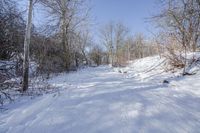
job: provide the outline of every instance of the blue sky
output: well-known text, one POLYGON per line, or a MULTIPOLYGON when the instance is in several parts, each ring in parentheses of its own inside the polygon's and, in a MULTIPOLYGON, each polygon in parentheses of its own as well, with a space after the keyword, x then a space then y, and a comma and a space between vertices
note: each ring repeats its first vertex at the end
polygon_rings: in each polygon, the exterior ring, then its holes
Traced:
MULTIPOLYGON (((112 21, 115 22, 121 22, 126 26, 128 27, 132 35, 136 33, 143 33, 146 37, 150 37, 151 33, 148 31, 155 32, 156 32, 156 30, 152 24, 148 22, 147 23, 148 19, 149 18, 159 10, 157 5, 156 4, 156 0, 90 0, 92 9, 91 12, 93 24, 91 29, 94 33, 93 36, 98 42, 98 36, 99 38, 98 32, 100 28, 101 27, 106 24, 112 21)), ((38 8, 34 11, 34 20, 33 18, 34 23, 36 23, 40 25, 44 21, 40 21, 44 18, 37 14, 41 14, 42 12, 41 10, 37 10, 38 8)), ((20 3, 21 7, 26 8, 27 4, 27 0, 20 0, 21 2, 20 3)))
POLYGON ((150 36, 150 34, 149 30, 154 30, 153 26, 149 23, 147 22, 147 18, 151 17, 158 10, 156 6, 156 0, 91 0, 92 4, 92 15, 94 18, 96 26, 96 28, 100 28, 103 25, 110 22, 111 21, 117 22, 121 22, 128 27, 132 34, 139 33, 143 33, 147 36, 150 36))

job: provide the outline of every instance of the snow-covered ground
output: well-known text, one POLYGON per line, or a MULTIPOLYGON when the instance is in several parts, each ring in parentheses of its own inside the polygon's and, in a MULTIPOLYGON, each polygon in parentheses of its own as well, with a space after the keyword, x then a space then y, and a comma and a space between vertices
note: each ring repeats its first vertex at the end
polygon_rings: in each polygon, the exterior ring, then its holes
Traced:
POLYGON ((168 73, 164 72, 161 64, 165 61, 156 57, 149 57, 131 63, 128 67, 121 69, 115 69, 105 66, 94 68, 89 68, 68 74, 61 74, 48 81, 51 85, 61 88, 59 92, 42 96, 32 99, 24 99, 14 103, 5 106, 8 110, 0 113, 0 133, 128 133, 147 132, 158 133, 162 132, 173 133, 200 133, 200 72, 193 76, 177 77, 177 74, 168 73), (165 85, 163 82, 166 78, 170 83, 165 85))

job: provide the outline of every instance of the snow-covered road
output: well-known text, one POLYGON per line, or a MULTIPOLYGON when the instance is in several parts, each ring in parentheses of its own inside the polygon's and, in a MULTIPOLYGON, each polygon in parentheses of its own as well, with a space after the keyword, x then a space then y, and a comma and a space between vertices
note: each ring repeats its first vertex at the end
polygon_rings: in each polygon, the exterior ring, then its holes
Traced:
MULTIPOLYGON (((147 132, 158 133, 166 132, 169 133, 193 133, 200 132, 200 95, 185 90, 181 91, 174 85, 163 85, 162 83, 149 81, 150 82, 143 82, 137 79, 130 77, 126 74, 119 73, 108 67, 99 67, 97 68, 90 68, 82 70, 76 73, 66 74, 62 74, 49 81, 49 83, 63 89, 59 93, 49 94, 21 103, 21 102, 10 105, 10 109, 0 114, 0 132, 3 133, 139 133, 147 132)), ((181 80, 176 82, 181 83, 181 80)))

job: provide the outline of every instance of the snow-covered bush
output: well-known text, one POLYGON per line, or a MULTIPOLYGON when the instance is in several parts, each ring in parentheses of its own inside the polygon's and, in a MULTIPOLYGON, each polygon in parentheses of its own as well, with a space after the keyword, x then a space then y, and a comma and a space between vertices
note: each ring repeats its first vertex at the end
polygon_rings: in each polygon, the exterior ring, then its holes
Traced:
POLYGON ((170 52, 165 54, 164 56, 167 60, 167 64, 166 69, 169 70, 183 69, 183 75, 191 75, 196 74, 196 72, 200 70, 200 54, 199 52, 187 53, 184 55, 181 53, 175 52, 170 51, 170 52))

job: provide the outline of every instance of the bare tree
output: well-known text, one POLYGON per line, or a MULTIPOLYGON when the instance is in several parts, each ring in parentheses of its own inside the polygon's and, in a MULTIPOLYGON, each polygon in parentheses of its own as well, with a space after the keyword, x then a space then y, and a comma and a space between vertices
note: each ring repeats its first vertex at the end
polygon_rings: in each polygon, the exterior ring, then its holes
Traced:
MULTIPOLYGON (((174 66, 179 66, 184 67, 183 73, 185 73, 185 69, 187 64, 187 52, 190 51, 195 52, 199 44, 200 26, 200 7, 199 0, 168 0, 166 1, 160 1, 164 4, 164 8, 160 14, 155 17, 160 26, 162 27, 171 41, 177 43, 173 46, 179 46, 179 49, 173 49, 176 47, 171 48, 167 47, 168 54, 172 54, 170 55, 174 58, 170 58, 170 59, 173 63, 175 59, 176 61, 174 62, 181 62, 179 63, 171 64, 174 66), (176 54, 179 53, 179 55, 176 54)), ((167 41, 170 42, 170 40, 167 41)))
POLYGON ((86 50, 86 48, 90 46, 91 44, 91 37, 88 30, 83 31, 79 32, 79 33, 76 39, 77 41, 77 47, 76 45, 78 52, 79 50, 82 55, 84 59, 85 63, 85 65, 88 65, 89 62, 88 61, 86 50))
POLYGON ((132 58, 131 57, 132 53, 131 55, 131 49, 132 51, 131 47, 133 44, 133 39, 130 35, 129 38, 128 36, 125 43, 126 45, 127 61, 128 60, 129 62, 132 58))
POLYGON ((95 47, 94 45, 92 49, 91 49, 89 54, 90 58, 93 62, 94 63, 98 66, 101 65, 102 61, 103 53, 103 51, 101 47, 97 45, 95 45, 95 47))
POLYGON ((112 67, 114 64, 114 46, 115 48, 114 44, 115 26, 113 22, 110 22, 110 23, 106 25, 102 28, 100 32, 101 34, 101 36, 100 36, 102 40, 103 45, 105 46, 108 51, 109 58, 109 62, 111 65, 112 67))
POLYGON ((117 65, 120 65, 122 61, 123 63, 124 58, 120 58, 124 56, 123 53, 124 46, 126 41, 128 32, 128 28, 123 25, 122 23, 118 23, 117 25, 116 23, 115 30, 115 36, 116 52, 116 61, 117 65))
POLYGON ((144 41, 144 36, 140 33, 138 34, 136 34, 134 40, 134 44, 135 42, 136 49, 134 49, 138 52, 136 52, 137 54, 137 56, 136 54, 137 58, 143 58, 144 56, 144 46, 145 48, 144 41))
POLYGON ((71 52, 74 50, 70 50, 73 48, 72 43, 76 41, 72 40, 74 39, 77 33, 76 33, 77 28, 87 21, 89 9, 85 7, 84 6, 86 1, 84 0, 53 0, 55 1, 49 0, 40 0, 43 5, 48 8, 48 13, 50 14, 51 20, 56 21, 55 24, 59 30, 60 38, 63 49, 63 57, 65 64, 65 66, 66 70, 70 70, 70 68, 73 63, 73 58, 72 60, 74 54, 71 52))
POLYGON ((30 40, 31 32, 32 18, 33 2, 33 0, 29 0, 28 18, 26 28, 26 30, 24 44, 24 53, 23 68, 23 76, 22 91, 26 91, 28 88, 28 82, 29 78, 28 80, 29 74, 29 50, 30 40))
POLYGON ((184 48, 185 49, 195 52, 198 45, 199 38, 200 32, 200 9, 199 0, 166 0, 168 1, 163 1, 165 8, 162 12, 162 13, 156 16, 156 20, 162 20, 158 22, 162 22, 160 24, 165 30, 167 29, 170 34, 176 38, 184 48))
POLYGON ((121 56, 125 43, 128 31, 128 29, 122 23, 118 23, 116 24, 112 22, 110 22, 102 28, 100 32, 101 34, 101 38, 102 42, 106 48, 109 56, 109 62, 112 66, 121 64, 120 63, 120 60, 121 56))

